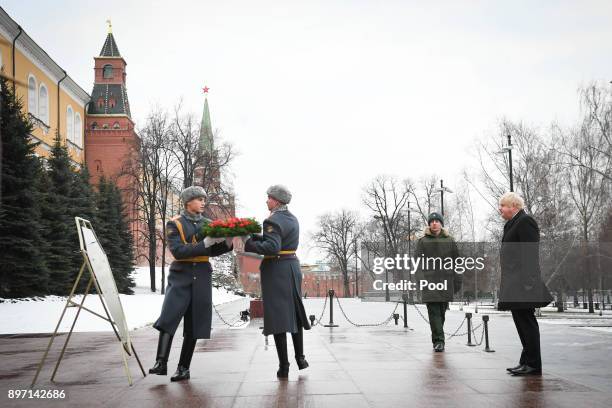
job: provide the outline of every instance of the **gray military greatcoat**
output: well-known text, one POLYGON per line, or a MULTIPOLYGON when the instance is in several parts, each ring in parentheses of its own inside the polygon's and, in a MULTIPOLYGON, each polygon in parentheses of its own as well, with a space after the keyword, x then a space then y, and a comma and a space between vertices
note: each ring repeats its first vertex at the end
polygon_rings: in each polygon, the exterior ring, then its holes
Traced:
POLYGON ((253 235, 245 244, 245 251, 260 254, 265 256, 260 266, 262 294, 264 311, 264 325, 263 334, 267 335, 290 332, 297 333, 300 326, 309 331, 310 327, 302 300, 301 286, 302 282, 299 259, 295 255, 287 254, 283 255, 282 252, 293 252, 298 248, 299 238, 299 224, 297 218, 287 210, 280 210, 272 213, 263 223, 263 235, 253 235))

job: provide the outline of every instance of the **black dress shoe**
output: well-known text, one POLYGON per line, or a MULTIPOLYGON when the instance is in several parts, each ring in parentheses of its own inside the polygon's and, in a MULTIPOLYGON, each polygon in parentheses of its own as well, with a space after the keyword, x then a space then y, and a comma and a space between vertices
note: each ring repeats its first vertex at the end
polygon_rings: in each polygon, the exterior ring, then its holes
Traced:
POLYGON ((154 368, 149 369, 149 374, 163 375, 167 375, 167 364, 166 362, 161 360, 157 360, 153 367, 154 368))
POLYGON ((520 364, 514 367, 506 368, 507 371, 511 373, 511 372, 516 370, 522 367, 522 364, 520 364))
POLYGON ((309 364, 305 358, 303 356, 299 358, 296 358, 297 365, 300 371, 301 370, 309 367, 309 364))
POLYGON ((280 379, 286 379, 288 378, 289 370, 289 364, 281 364, 277 372, 277 377, 280 379))
POLYGON ((540 369, 531 367, 527 365, 523 365, 523 366, 511 372, 512 376, 518 376, 537 375, 541 375, 542 373, 541 367, 540 369))
POLYGON ((185 367, 179 365, 176 371, 172 377, 171 376, 171 381, 174 382, 179 381, 186 380, 190 379, 190 372, 189 368, 185 367))
POLYGON ((437 343, 436 345, 435 343, 434 350, 436 352, 443 352, 444 350, 444 343, 437 343))

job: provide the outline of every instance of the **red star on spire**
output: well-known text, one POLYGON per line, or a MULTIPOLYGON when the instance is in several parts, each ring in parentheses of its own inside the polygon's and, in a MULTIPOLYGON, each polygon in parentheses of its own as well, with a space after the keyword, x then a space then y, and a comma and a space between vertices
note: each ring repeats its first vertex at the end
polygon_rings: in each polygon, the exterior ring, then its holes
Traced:
POLYGON ((203 87, 205 88, 202 88, 204 94, 208 94, 210 88, 209 88, 206 86, 203 87))

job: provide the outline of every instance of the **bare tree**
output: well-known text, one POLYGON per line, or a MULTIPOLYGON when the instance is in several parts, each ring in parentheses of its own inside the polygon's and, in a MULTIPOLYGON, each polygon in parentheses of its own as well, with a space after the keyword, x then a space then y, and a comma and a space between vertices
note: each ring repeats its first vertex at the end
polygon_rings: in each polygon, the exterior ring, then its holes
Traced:
POLYGON ((596 173, 608 182, 612 182, 612 89, 607 85, 592 83, 579 91, 581 107, 583 111, 582 131, 589 134, 588 140, 583 139, 583 149, 591 150, 590 156, 579 155, 570 145, 560 144, 557 149, 563 159, 564 163, 573 167, 577 166, 585 168, 596 173), (595 163, 591 161, 592 156, 599 158, 595 163))
POLYGON ((147 248, 145 253, 139 253, 149 264, 152 293, 156 291, 155 278, 155 268, 157 259, 158 239, 159 232, 157 227, 159 212, 159 197, 164 186, 161 175, 165 172, 164 159, 168 143, 168 124, 167 113, 158 108, 150 112, 143 127, 139 130, 140 144, 137 155, 129 162, 125 172, 130 176, 133 181, 137 223, 137 248, 147 248))
POLYGON ((338 212, 325 214, 319 217, 318 222, 317 231, 311 237, 315 246, 325 251, 329 259, 336 264, 337 264, 343 277, 344 292, 345 296, 350 296, 349 273, 349 266, 356 258, 358 254, 358 241, 362 238, 363 232, 363 227, 356 212, 343 209, 338 212))
POLYGON ((161 244, 161 275, 160 279, 161 289, 161 293, 165 294, 166 258, 167 247, 166 232, 166 224, 168 216, 173 217, 174 202, 181 192, 177 186, 179 181, 178 176, 178 167, 175 161, 172 152, 172 147, 169 139, 165 138, 159 158, 160 163, 159 180, 159 192, 156 198, 157 202, 156 204, 160 225, 159 237, 161 244))
POLYGON ((598 232, 594 227, 602 221, 607 209, 607 203, 610 197, 610 187, 605 176, 602 172, 594 169, 608 160, 597 146, 603 140, 591 132, 592 128, 588 126, 583 126, 573 133, 571 148, 572 161, 577 163, 567 169, 567 177, 570 189, 570 196, 577 212, 584 252, 584 263, 583 286, 588 292, 589 313, 594 313, 593 302, 593 267, 590 257, 588 242, 593 239, 591 232, 598 232))
POLYGON ((237 154, 232 144, 221 141, 218 130, 212 133, 210 141, 202 141, 201 134, 203 130, 193 114, 184 112, 181 101, 174 108, 172 123, 170 128, 171 152, 182 176, 183 188, 193 185, 198 185, 204 188, 208 197, 205 209, 206 213, 216 216, 230 216, 234 210, 233 192, 228 177, 222 180, 222 176, 227 176, 230 168, 230 164, 237 154))

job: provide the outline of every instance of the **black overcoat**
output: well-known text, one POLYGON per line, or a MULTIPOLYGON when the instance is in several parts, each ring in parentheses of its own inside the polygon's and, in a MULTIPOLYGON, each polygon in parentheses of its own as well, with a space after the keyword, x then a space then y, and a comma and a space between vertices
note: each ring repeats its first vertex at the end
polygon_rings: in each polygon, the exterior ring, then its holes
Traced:
POLYGON ((533 217, 527 214, 524 210, 520 210, 512 219, 506 222, 500 250, 501 277, 498 309, 503 310, 511 310, 543 307, 549 304, 553 298, 542 280, 539 259, 539 248, 540 232, 537 223, 533 217))

